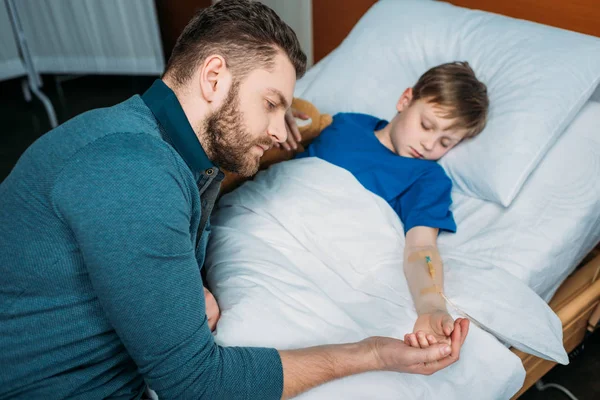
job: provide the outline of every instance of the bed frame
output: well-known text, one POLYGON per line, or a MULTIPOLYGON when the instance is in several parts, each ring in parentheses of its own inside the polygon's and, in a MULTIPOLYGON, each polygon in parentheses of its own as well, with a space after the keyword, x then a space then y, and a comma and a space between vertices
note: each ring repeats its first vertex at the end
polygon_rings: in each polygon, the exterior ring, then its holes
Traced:
MULTIPOLYGON (((551 307, 557 314, 563 324, 563 343, 568 354, 581 344, 587 332, 593 332, 596 328, 600 319, 600 244, 588 255, 582 264, 570 277, 565 280, 549 303, 551 307)), ((522 361, 526 371, 526 377, 523 387, 512 399, 516 399, 549 371, 556 363, 527 354, 515 349, 511 349, 522 361)))
MULTIPOLYGON (((559 317, 563 326, 563 341, 565 349, 569 353, 581 344, 587 332, 591 332, 597 327, 600 317, 600 244, 583 261, 576 270, 560 287, 549 304, 559 317)), ((575 1, 553 0, 506 0, 501 2, 496 0, 448 0, 448 2, 458 6, 482 10, 545 24, 600 37, 600 8, 597 0, 579 0, 575 1)), ((313 54, 316 62, 322 58, 339 45, 363 14, 374 4, 376 0, 313 0, 313 54)), ((522 361, 526 371, 526 377, 523 387, 512 399, 517 398, 550 370, 556 363, 538 358, 515 349, 511 349, 522 361)))
MULTIPOLYGON (((555 0, 506 0, 502 1, 492 0, 447 0, 446 2, 463 7, 482 10, 517 18, 536 22, 600 37, 600 7, 598 7, 598 0, 579 0, 575 1, 555 0)), ((313 32, 313 48, 314 62, 317 62, 338 46, 365 12, 374 4, 377 0, 312 0, 313 32)))

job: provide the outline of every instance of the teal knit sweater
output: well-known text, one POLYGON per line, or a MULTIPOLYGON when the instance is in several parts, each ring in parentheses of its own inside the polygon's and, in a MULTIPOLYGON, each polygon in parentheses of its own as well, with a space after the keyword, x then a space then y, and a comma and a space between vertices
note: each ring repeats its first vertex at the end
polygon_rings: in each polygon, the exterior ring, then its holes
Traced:
MULTIPOLYGON (((279 399, 284 388, 281 361, 276 350, 260 348, 227 348, 216 345, 207 324, 199 263, 204 259, 204 246, 197 246, 202 210, 206 208, 200 195, 202 171, 194 171, 165 135, 190 135, 191 127, 173 131, 178 123, 162 124, 139 95, 113 107, 87 112, 60 126, 39 139, 24 153, 12 172, 0 186, 0 398, 49 399, 140 398, 147 383, 162 399, 279 399)), ((173 94, 160 80, 155 85, 155 104, 170 98, 171 114, 181 117, 182 111, 173 94)))

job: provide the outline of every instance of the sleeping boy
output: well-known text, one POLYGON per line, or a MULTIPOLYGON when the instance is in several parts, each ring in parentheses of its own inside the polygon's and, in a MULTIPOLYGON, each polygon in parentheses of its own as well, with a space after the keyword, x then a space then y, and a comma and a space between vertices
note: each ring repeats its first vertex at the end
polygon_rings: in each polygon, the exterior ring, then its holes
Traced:
POLYGON ((486 124, 489 103, 486 86, 477 79, 474 72, 467 62, 451 62, 434 67, 421 76, 414 86, 405 90, 396 104, 397 114, 390 122, 365 114, 341 113, 334 116, 333 123, 320 134, 307 149, 295 158, 315 156, 348 170, 367 189, 385 199, 396 212, 403 223, 405 234, 404 271, 418 315, 413 332, 405 336, 404 341, 414 347, 426 347, 437 342, 449 342, 454 325, 441 293, 443 286, 443 267, 436 243, 439 231, 456 232, 456 227, 450 207, 452 183, 437 161, 462 141, 478 135, 486 124))

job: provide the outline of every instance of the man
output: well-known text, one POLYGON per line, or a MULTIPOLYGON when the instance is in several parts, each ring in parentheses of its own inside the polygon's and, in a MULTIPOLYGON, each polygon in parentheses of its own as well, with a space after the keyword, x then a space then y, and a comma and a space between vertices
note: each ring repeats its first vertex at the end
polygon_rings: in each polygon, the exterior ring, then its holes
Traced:
POLYGON ((210 331, 200 270, 210 230, 209 218, 225 169, 247 176, 256 172, 261 154, 275 143, 283 143, 287 136, 285 118, 293 93, 295 81, 305 71, 305 57, 292 30, 271 10, 258 2, 224 0, 196 15, 179 38, 165 73, 142 97, 136 96, 114 107, 90 111, 47 133, 29 148, 0 187, 0 363, 0 398, 103 398, 140 399, 148 384, 161 398, 266 399, 288 398, 329 380, 365 371, 382 370, 430 374, 456 361, 468 328, 467 320, 457 320, 450 347, 438 344, 425 349, 411 348, 398 339, 368 338, 361 342, 289 351, 261 348, 224 348, 216 345, 210 331))

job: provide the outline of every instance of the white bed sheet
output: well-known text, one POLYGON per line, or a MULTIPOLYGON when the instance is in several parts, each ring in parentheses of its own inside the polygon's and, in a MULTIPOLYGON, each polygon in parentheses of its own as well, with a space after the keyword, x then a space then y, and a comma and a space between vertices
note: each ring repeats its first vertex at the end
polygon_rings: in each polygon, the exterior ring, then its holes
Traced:
MULTIPOLYGON (((211 221, 212 233, 205 265, 209 285, 218 301, 222 312, 215 336, 217 343, 228 346, 261 346, 289 349, 329 343, 355 342, 370 336, 386 336, 400 338, 411 330, 417 315, 402 270, 403 231, 399 219, 385 201, 369 192, 347 171, 316 158, 308 158, 275 165, 221 200, 211 221)), ((520 388, 525 374, 518 358, 490 334, 472 325, 458 363, 430 377, 382 372, 358 375, 326 384, 301 396, 305 399, 422 399, 447 398, 507 399, 520 388)), ((445 266, 446 294, 479 319, 490 323, 506 337, 513 337, 513 328, 528 324, 533 336, 546 337, 559 352, 561 340, 560 322, 541 299, 518 279, 498 268, 458 267, 451 261, 445 266), (479 312, 487 306, 505 316, 494 323, 479 312), (506 312, 519 307, 516 298, 527 305, 518 318, 506 312), (506 306, 503 296, 513 300, 513 307, 506 306), (510 294, 498 294, 500 288, 507 288, 510 294), (529 318, 530 313, 536 317, 535 322, 529 318)), ((565 359, 567 354, 553 354, 565 359)))

